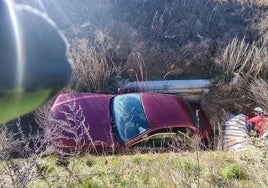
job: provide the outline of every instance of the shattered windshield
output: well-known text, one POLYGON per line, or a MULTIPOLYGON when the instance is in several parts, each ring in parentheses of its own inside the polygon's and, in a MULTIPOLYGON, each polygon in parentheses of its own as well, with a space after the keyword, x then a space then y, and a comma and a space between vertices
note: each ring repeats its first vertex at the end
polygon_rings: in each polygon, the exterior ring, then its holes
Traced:
POLYGON ((120 142, 125 143, 143 133, 150 128, 142 106, 140 94, 129 94, 127 95, 120 95, 115 97, 112 102, 112 113, 114 124, 115 131, 118 138, 120 142))

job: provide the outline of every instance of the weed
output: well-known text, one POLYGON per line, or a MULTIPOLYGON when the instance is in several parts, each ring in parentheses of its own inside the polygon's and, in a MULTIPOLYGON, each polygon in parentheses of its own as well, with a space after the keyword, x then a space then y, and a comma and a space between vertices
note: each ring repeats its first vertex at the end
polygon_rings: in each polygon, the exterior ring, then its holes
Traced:
MULTIPOLYGON (((93 32, 86 32, 69 39, 72 46, 69 56, 73 59, 75 72, 71 86, 64 91, 70 90, 92 92, 100 92, 112 76, 119 75, 129 76, 133 74, 136 81, 142 80, 190 77, 199 78, 215 76, 219 74, 220 78, 206 96, 208 101, 201 101, 209 113, 209 118, 215 127, 215 131, 219 137, 214 137, 215 150, 221 150, 221 139, 222 123, 227 112, 235 113, 246 112, 255 102, 268 109, 267 104, 267 36, 266 1, 248 0, 236 0, 232 1, 220 0, 185 0, 173 1, 151 0, 133 1, 117 0, 115 1, 94 1, 115 6, 108 20, 109 24, 105 26, 101 24, 102 29, 97 29, 93 32), (236 72, 242 80, 233 86, 228 83, 236 72), (121 53, 117 50, 125 42, 127 47, 121 53), (122 42, 123 38, 136 40, 122 42), (125 74, 126 69, 131 70, 129 75, 125 74), (120 25, 116 30, 112 30, 111 25, 115 28, 120 25), (249 97, 245 91, 251 91, 249 97), (252 29, 252 22, 257 27, 252 29), (257 9, 262 13, 256 14, 257 9), (126 43, 131 43, 129 48, 126 43)), ((267 187, 267 148, 261 157, 247 154, 235 157, 241 154, 214 152, 201 153, 202 144, 198 138, 192 139, 187 149, 192 152, 182 153, 156 154, 152 153, 145 155, 137 154, 126 156, 94 156, 88 155, 84 161, 79 160, 81 148, 77 143, 82 142, 82 138, 78 136, 76 129, 70 129, 69 122, 56 121, 52 120, 55 125, 62 125, 70 133, 74 133, 75 147, 74 155, 64 158, 55 158, 49 156, 46 160, 53 161, 53 165, 44 163, 37 152, 32 155, 27 154, 28 159, 16 160, 9 156, 10 149, 20 150, 22 141, 26 150, 29 141, 14 139, 14 135, 5 136, 0 135, 0 156, 3 161, 0 166, 0 187, 8 178, 12 187, 27 187, 32 182, 42 180, 40 184, 51 187, 120 187, 168 187, 226 187, 231 186, 244 187, 240 180, 246 181, 249 187, 267 187), (241 168, 241 161, 248 164, 245 168, 241 168), (225 161, 223 167, 218 167, 225 161)), ((63 12, 72 12, 70 20, 76 20, 78 25, 87 21, 88 10, 91 6, 91 1, 80 0, 79 16, 73 11, 66 11, 65 6, 61 6, 63 12)), ((79 117, 83 118, 83 114, 78 107, 69 106, 70 112, 61 112, 73 121, 79 117)), ((50 105, 41 110, 39 124, 46 126, 50 105)), ((85 130, 84 136, 88 138, 88 127, 82 124, 78 125, 85 130)), ((62 14, 56 13, 52 15, 61 21, 57 16, 62 14)), ((64 5, 69 5, 70 0, 65 0, 64 5)), ((89 23, 89 31, 94 27, 89 23)), ((69 6, 71 10, 78 6, 69 6)), ((52 131, 55 136, 62 136, 52 131)), ((23 150, 24 155, 30 151, 23 150)))
POLYGON ((39 175, 43 177, 44 176, 46 175, 49 167, 47 164, 36 164, 36 170, 39 175))
POLYGON ((254 164, 252 165, 256 164, 257 160, 253 157, 249 157, 248 155, 241 155, 240 158, 241 160, 245 161, 249 164, 254 164))
POLYGON ((88 158, 85 163, 88 167, 92 167, 94 165, 94 161, 92 159, 88 158))
POLYGON ((242 168, 235 164, 225 163, 221 169, 220 170, 220 174, 224 177, 228 179, 232 179, 247 180, 249 177, 246 171, 242 168))

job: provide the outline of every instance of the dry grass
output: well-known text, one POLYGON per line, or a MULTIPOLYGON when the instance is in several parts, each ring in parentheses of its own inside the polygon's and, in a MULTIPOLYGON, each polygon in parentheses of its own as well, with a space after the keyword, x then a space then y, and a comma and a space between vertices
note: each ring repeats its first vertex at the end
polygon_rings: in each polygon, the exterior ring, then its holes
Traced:
POLYGON ((234 38, 226 47, 217 58, 216 61, 222 72, 221 73, 218 80, 213 88, 205 95, 204 95, 202 103, 212 124, 216 124, 223 121, 221 117, 225 116, 226 112, 236 114, 242 113, 251 116, 252 107, 259 105, 265 107, 265 98, 264 100, 265 92, 265 81, 268 76, 268 64, 267 57, 268 59, 267 47, 264 39, 250 43, 245 42, 245 39, 241 40, 234 38), (235 85, 230 82, 234 76, 238 76, 238 81, 235 85), (215 111, 220 112, 215 115, 215 111))
POLYGON ((0 187, 27 187, 34 178, 35 165, 42 155, 43 150, 46 143, 41 135, 25 135, 22 130, 19 123, 17 123, 18 128, 18 132, 14 133, 8 129, 7 125, 1 125, 0 134, 0 162, 0 187), (16 155, 18 157, 24 158, 23 160, 15 159, 16 155))
POLYGON ((258 104, 258 106, 261 106, 267 113, 268 111, 268 85, 267 81, 266 81, 262 79, 257 79, 250 83, 249 86, 249 90, 250 98, 258 104))
POLYGON ((34 187, 46 187, 53 186, 58 187, 66 186, 69 178, 68 169, 70 170, 74 163, 70 185, 68 186, 91 187, 182 187, 267 187, 267 171, 268 167, 267 158, 265 151, 256 150, 252 151, 247 151, 235 153, 229 152, 199 152, 197 159, 196 152, 153 154, 140 154, 116 156, 96 156, 88 155, 77 157, 74 162, 72 158, 60 159, 56 157, 48 157, 40 159, 36 167, 34 179, 30 182, 29 186, 34 187))
POLYGON ((266 77, 267 75, 267 68, 268 64, 266 60, 267 58, 267 48, 265 47, 258 47, 258 45, 257 44, 253 42, 252 44, 246 43, 244 39, 240 41, 236 38, 231 41, 223 51, 222 55, 217 59, 218 64, 222 67, 223 74, 225 74, 229 80, 232 75, 233 77, 235 72, 239 75, 244 74, 242 75, 255 78, 258 77, 266 77))
POLYGON ((100 86, 107 82, 107 81, 113 72, 114 71, 110 68, 106 58, 106 53, 105 49, 101 48, 98 50, 95 48, 90 47, 88 39, 75 39, 72 43, 72 50, 70 54, 74 62, 74 75, 73 82, 72 86, 73 90, 80 91, 85 91, 96 92, 100 90, 100 86))
POLYGON ((212 126, 216 128, 216 130, 219 125, 223 125, 225 121, 229 118, 230 113, 233 114, 238 114, 242 113, 251 116, 252 108, 257 104, 249 98, 249 93, 245 92, 248 88, 248 83, 244 80, 240 79, 240 80, 236 85, 226 84, 217 85, 211 88, 210 91, 202 96, 202 106, 212 126))
MULTIPOLYGON (((237 0, 233 1, 219 0, 182 0, 174 1, 150 0, 144 1, 134 0, 126 4, 124 0, 116 0, 114 4, 114 12, 108 25, 93 34, 89 23, 89 32, 81 29, 80 35, 70 39, 71 47, 70 56, 73 60, 75 72, 72 84, 67 90, 94 92, 100 92, 113 75, 124 75, 126 80, 142 80, 178 78, 185 77, 210 77, 219 74, 219 79, 211 90, 203 96, 202 105, 216 132, 214 150, 221 150, 221 135, 223 122, 227 119, 229 113, 243 113, 249 115, 253 106, 259 105, 268 110, 267 101, 268 56, 267 49, 268 40, 267 29, 267 0, 237 0), (240 74, 240 81, 234 85, 227 84, 234 74, 240 74)), ((30 166, 31 177, 24 183, 34 187, 68 186, 95 187, 236 187, 268 187, 267 171, 268 167, 267 158, 267 144, 257 150, 239 153, 219 152, 204 152, 200 150, 199 143, 193 143, 191 152, 156 154, 152 153, 143 155, 138 153, 131 156, 99 156, 85 155, 81 157, 77 155, 72 158, 57 158, 51 157, 38 159, 38 164, 20 160, 10 169, 18 174, 8 175, 4 162, 0 163, 0 179, 16 177, 20 178, 16 165, 26 169, 23 165, 30 166), (32 163, 36 169, 32 170, 32 163)), ((38 112, 41 125, 46 124, 49 106, 38 112)), ((81 16, 75 17, 79 21, 86 19, 81 16)), ((2 140, 3 146, 12 147, 10 145, 2 140)))
MULTIPOLYGON (((268 5, 268 4, 267 0, 235 0, 235 1, 243 6, 258 7, 267 7, 268 5)), ((222 0, 224 1, 226 0, 222 0)))
POLYGON ((106 84, 113 74, 121 74, 123 67, 114 63, 113 61, 113 49, 114 47, 112 43, 113 41, 105 31, 98 31, 94 36, 92 41, 88 39, 84 38, 78 38, 72 39, 71 44, 72 46, 70 52, 70 56, 73 60, 74 64, 74 76, 73 81, 70 86, 72 90, 78 91, 99 92, 102 86, 106 84))
POLYGON ((159 47, 155 46, 150 46, 150 44, 144 43, 143 42, 138 44, 133 48, 127 59, 126 64, 128 67, 126 75, 129 79, 133 81, 134 80, 142 81, 149 80, 158 80, 162 78, 165 74, 171 70, 172 64, 173 66, 173 70, 177 68, 177 67, 174 63, 173 59, 175 58, 175 53, 169 50, 163 49, 159 47))

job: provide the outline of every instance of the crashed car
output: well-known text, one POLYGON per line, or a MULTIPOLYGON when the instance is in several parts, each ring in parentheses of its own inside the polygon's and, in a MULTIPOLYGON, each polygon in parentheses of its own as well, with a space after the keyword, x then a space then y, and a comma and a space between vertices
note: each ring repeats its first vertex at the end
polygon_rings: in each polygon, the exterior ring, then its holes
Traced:
POLYGON ((179 97, 174 95, 150 93, 135 93, 118 95, 83 93, 68 93, 59 95, 52 106, 49 125, 46 133, 51 145, 58 149, 57 150, 65 153, 82 152, 88 151, 93 152, 114 152, 137 148, 158 149, 170 147, 172 138, 180 132, 189 136, 195 135, 199 135, 202 140, 212 135, 213 131, 205 115, 198 104, 188 102, 179 97))

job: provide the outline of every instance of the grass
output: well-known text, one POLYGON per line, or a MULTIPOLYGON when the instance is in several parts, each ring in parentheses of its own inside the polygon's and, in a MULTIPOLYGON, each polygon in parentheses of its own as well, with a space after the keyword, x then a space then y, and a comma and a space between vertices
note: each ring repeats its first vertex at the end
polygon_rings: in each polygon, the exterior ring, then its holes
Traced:
MULTIPOLYGON (((267 172, 268 162, 267 157, 261 151, 246 151, 238 153, 215 151, 211 152, 199 152, 199 165, 196 159, 196 152, 152 154, 154 153, 145 154, 125 155, 118 156, 114 155, 110 156, 96 156, 88 155, 65 158, 63 159, 70 162, 64 165, 58 161, 63 160, 55 156, 51 156, 40 159, 35 167, 35 176, 28 186, 33 187, 49 187, 53 185, 53 187, 66 187, 69 181, 68 187, 228 187, 265 187, 268 183, 267 172), (70 172, 70 168, 75 163, 73 170, 70 172), (70 174, 72 172, 71 180, 69 180, 70 174)), ((2 172, 0 178, 1 180, 9 178, 2 172)), ((3 171, 3 166, 0 162, 0 171, 3 171)), ((23 159, 19 159, 18 161, 23 162, 23 159)))
MULTIPOLYGON (((69 55, 75 63, 75 73, 70 90, 93 92, 102 92, 102 87, 115 75, 123 76, 127 80, 142 80, 179 78, 183 77, 208 78, 219 75, 219 80, 202 101, 210 120, 220 128, 224 119, 224 112, 239 113, 244 113, 254 105, 253 100, 267 109, 267 74, 267 17, 264 11, 268 0, 236 0, 232 1, 220 0, 189 0, 167 1, 163 7, 163 0, 131 1, 118 0, 114 1, 114 15, 109 16, 109 24, 103 25, 94 32, 93 22, 89 24, 89 32, 84 31, 69 39, 71 44, 71 50, 69 55), (227 85, 234 73, 238 73, 245 77, 235 86, 227 85)), ((195 152, 171 153, 157 154, 153 153, 128 155, 94 156, 90 155, 76 156, 65 158, 54 156, 38 158, 34 167, 32 178, 27 186, 32 187, 192 187, 267 187, 268 182, 267 173, 268 165, 267 152, 260 149, 236 153, 217 151, 208 151, 204 152, 197 149, 195 152)), ((5 161, 0 161, 0 187, 12 187, 11 176, 7 174, 7 169, 5 161)), ((91 22, 87 15, 90 11, 86 8, 91 7, 92 1, 82 1, 81 6, 85 7, 85 12, 81 9, 77 18, 77 23, 91 22)), ((14 161, 13 171, 18 171, 17 167, 29 165, 26 159, 5 159, 14 161)), ((64 20, 57 17, 56 13, 50 15, 56 20, 64 20)), ((42 116, 46 118, 48 113, 42 109, 42 116)), ((65 5, 72 1, 65 0, 65 5)))

